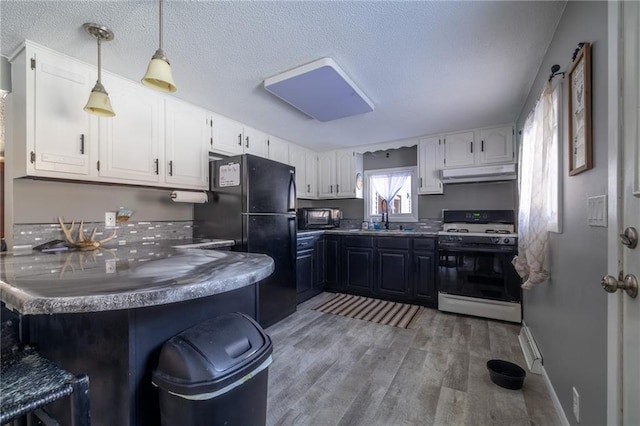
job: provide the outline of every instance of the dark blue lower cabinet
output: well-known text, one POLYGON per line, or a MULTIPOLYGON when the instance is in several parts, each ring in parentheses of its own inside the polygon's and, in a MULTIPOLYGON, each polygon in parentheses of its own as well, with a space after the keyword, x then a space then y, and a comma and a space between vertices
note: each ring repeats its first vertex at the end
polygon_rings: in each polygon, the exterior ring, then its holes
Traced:
POLYGON ((437 291, 435 267, 436 247, 436 238, 420 237, 376 237, 325 235, 323 241, 325 242, 324 253, 325 289, 407 303, 419 304, 430 307, 437 307, 437 291))

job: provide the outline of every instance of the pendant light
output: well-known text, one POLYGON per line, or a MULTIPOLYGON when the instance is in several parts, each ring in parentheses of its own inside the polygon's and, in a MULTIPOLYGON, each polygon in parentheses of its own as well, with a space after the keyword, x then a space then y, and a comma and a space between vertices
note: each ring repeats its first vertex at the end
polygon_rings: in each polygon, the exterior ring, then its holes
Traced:
POLYGON ((142 84, 159 91, 171 93, 175 92, 177 88, 174 82, 169 61, 166 56, 163 49, 163 0, 159 0, 159 47, 153 56, 150 62, 146 73, 142 80, 142 84))
POLYGON ((85 23, 83 26, 86 32, 97 39, 98 49, 98 76, 97 81, 91 92, 89 99, 84 109, 88 113, 104 117, 114 117, 115 115, 108 94, 101 82, 101 41, 112 41, 114 37, 113 32, 106 27, 93 23, 85 23))

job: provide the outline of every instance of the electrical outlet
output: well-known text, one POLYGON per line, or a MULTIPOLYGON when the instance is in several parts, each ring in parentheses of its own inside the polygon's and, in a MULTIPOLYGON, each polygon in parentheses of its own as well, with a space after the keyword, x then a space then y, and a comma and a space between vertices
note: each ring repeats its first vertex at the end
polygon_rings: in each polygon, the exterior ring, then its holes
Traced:
POLYGON ((105 212, 105 227, 110 228, 115 227, 116 221, 116 213, 114 212, 105 212))
POLYGON ((572 388, 573 392, 573 410, 574 416, 577 422, 579 423, 579 395, 575 387, 572 388))

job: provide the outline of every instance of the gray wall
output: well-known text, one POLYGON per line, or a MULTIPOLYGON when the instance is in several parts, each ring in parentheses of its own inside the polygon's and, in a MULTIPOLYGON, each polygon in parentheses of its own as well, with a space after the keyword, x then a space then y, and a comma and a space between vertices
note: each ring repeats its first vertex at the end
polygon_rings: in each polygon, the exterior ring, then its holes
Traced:
MULTIPOLYGON (((516 209, 516 185, 514 180, 509 182, 457 184, 445 185, 443 195, 422 195, 418 197, 419 219, 441 219, 443 209, 516 209)), ((412 147, 365 153, 363 157, 363 165, 365 170, 412 166, 417 165, 417 146, 412 147)), ((361 220, 364 216, 364 200, 341 200, 299 200, 298 207, 337 207, 342 209, 344 218, 361 220)))
POLYGON ((121 186, 116 186, 23 179, 16 179, 14 183, 14 201, 8 200, 7 208, 13 208, 15 224, 44 223, 56 223, 59 215, 69 222, 71 219, 97 222, 104 221, 104 211, 117 211, 120 206, 134 210, 131 221, 164 221, 193 220, 193 204, 171 202, 168 190, 121 186))
MULTIPOLYGON (((569 178, 566 154, 567 141, 566 126, 563 139, 564 153, 562 183, 563 233, 550 235, 550 265, 551 281, 524 293, 524 319, 531 329, 543 355, 544 366, 571 425, 577 423, 572 411, 572 387, 575 386, 580 396, 580 425, 606 425, 606 397, 607 299, 599 283, 607 268, 607 229, 587 226, 587 197, 607 194, 607 95, 607 2, 585 2, 569 1, 517 124, 520 130, 540 94, 553 64, 560 64, 563 71, 567 71, 574 50, 581 41, 592 42, 592 108, 594 169, 569 178)), ((565 81, 563 123, 568 123, 566 82, 565 81)))

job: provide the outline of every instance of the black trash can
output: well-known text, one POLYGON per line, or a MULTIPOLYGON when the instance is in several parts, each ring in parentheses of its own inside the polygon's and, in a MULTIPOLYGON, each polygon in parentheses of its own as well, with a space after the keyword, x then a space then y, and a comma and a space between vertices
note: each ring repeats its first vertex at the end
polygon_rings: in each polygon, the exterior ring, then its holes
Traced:
POLYGON ((158 367, 153 373, 153 384, 158 387, 162 425, 198 426, 211 425, 264 425, 266 421, 266 411, 268 368, 272 360, 272 344, 270 338, 254 320, 242 313, 231 313, 206 321, 171 338, 162 346, 158 367))

